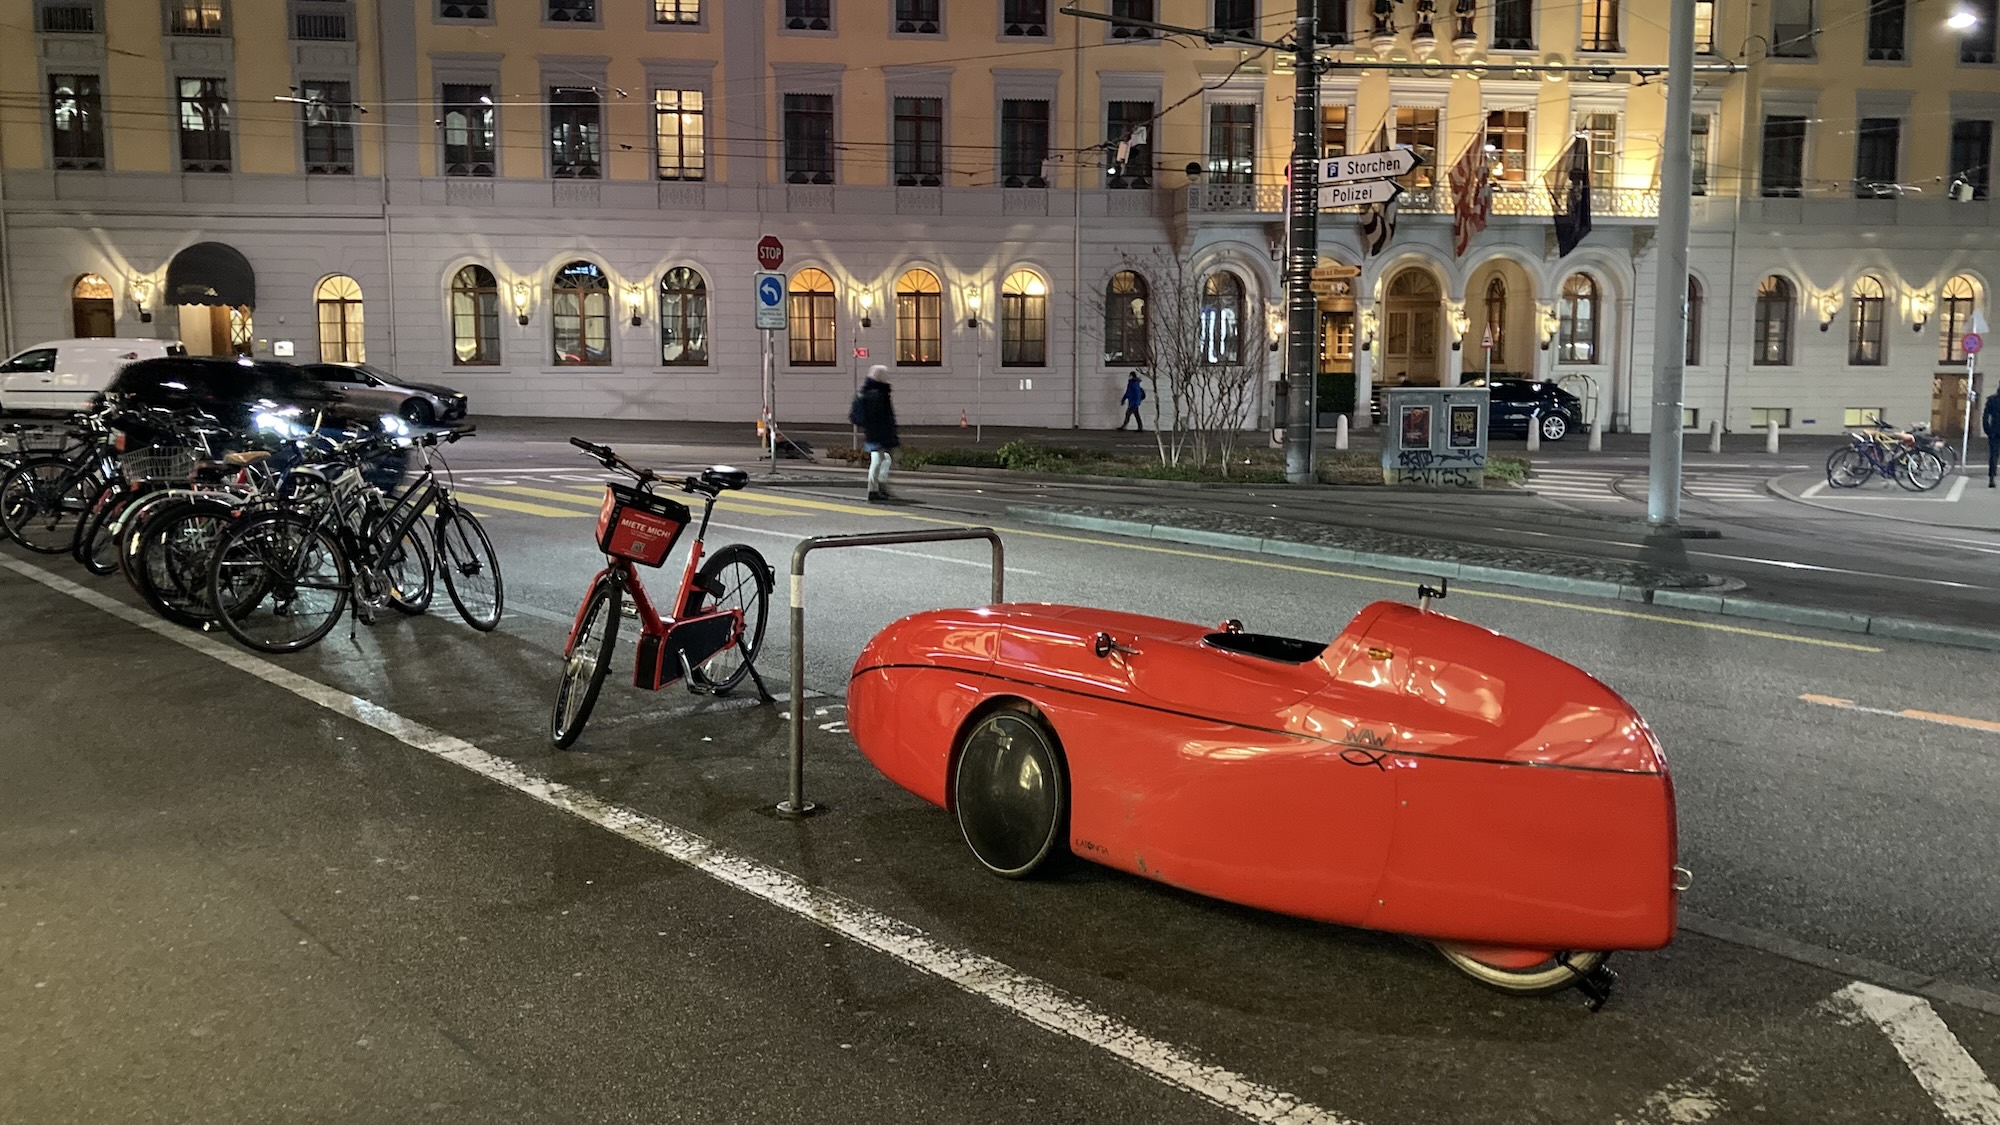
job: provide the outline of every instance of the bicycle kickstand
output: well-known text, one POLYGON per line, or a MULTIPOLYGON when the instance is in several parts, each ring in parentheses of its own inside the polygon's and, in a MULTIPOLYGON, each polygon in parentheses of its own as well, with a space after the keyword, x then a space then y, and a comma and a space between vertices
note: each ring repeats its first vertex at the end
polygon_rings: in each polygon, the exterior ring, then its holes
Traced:
POLYGON ((778 702, 770 692, 755 666, 754 661, 746 659, 745 664, 750 676, 758 691, 760 703, 769 704, 778 702))

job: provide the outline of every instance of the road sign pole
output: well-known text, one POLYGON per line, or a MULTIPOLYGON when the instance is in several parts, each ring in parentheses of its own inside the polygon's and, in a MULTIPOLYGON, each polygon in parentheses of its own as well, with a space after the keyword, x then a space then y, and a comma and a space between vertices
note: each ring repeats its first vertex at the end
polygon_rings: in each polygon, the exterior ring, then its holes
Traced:
POLYGON ((1688 280, 1688 244, 1691 213, 1691 129, 1695 0, 1672 0, 1669 23, 1670 35, 1666 117, 1661 161, 1660 204, 1656 243, 1659 256, 1657 274, 1648 501, 1648 523, 1656 527, 1675 527, 1679 522, 1683 461, 1682 423, 1688 280))
POLYGON ((764 329, 763 367, 767 423, 766 428, 766 440, 770 462, 770 473, 775 474, 777 463, 777 450, 776 387, 773 342, 774 330, 764 329))
POLYGON ((1313 484, 1317 478, 1314 451, 1317 298, 1311 289, 1311 276, 1318 259, 1319 71, 1315 60, 1317 16, 1316 0, 1298 0, 1295 25, 1295 121, 1292 160, 1289 254, 1286 282, 1289 308, 1289 335, 1285 381, 1289 393, 1287 407, 1286 478, 1292 484, 1313 484))
POLYGON ((1967 381, 1963 422, 1962 426, 1960 462, 1962 467, 1969 456, 1969 441, 1974 408, 1979 397, 1976 379, 1976 364, 1978 351, 1967 352, 1967 381))

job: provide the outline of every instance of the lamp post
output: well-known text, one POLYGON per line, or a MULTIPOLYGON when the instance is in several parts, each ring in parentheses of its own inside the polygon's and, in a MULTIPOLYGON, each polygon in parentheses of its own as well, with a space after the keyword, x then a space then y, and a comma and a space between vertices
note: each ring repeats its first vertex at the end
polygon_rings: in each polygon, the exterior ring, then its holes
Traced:
POLYGON ((981 327, 980 314, 982 306, 981 288, 975 284, 967 289, 965 300, 969 315, 965 326, 974 334, 975 358, 975 399, 974 422, 976 444, 983 442, 983 332, 981 327))
POLYGON ((1654 368, 1649 456, 1648 523, 1657 527, 1674 527, 1678 522, 1682 481, 1685 350, 1687 306, 1689 229, 1691 224, 1692 150, 1690 145, 1696 0, 1672 0, 1668 21, 1669 39, 1666 116, 1660 166, 1660 212, 1657 229, 1658 267, 1655 294, 1654 368))

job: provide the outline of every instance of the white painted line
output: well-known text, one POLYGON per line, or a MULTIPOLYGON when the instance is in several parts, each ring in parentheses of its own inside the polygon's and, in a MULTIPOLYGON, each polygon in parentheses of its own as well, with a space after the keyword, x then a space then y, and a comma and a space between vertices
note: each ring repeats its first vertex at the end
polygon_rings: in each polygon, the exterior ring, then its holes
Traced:
POLYGON ((1738 1092, 1754 1090, 1762 1085, 1764 1062, 1741 1052, 1733 1052, 1718 1058, 1700 1069, 1699 1076, 1672 1083, 1649 1095, 1637 1113, 1618 1117, 1615 1125, 1704 1125, 1729 1113, 1731 1107, 1724 1087, 1735 1087, 1738 1092))
POLYGON ((912 925, 814 885, 783 870, 724 849, 712 841, 651 816, 605 801, 583 790, 535 775, 474 745, 201 634, 193 633, 34 566, 0 557, 0 567, 182 645, 319 706, 622 837, 645 848, 984 999, 1034 1025, 1104 1051, 1169 1086, 1191 1093, 1246 1119, 1276 1125, 1359 1125, 1354 1120, 1201 1060, 1190 1051, 1154 1037, 1076 997, 988 956, 941 942, 912 925))
POLYGON ((1964 493, 1969 482, 1969 478, 1961 475, 1953 483, 1944 502, 1958 502, 1964 493))
POLYGON ((2000 1092, 1925 999, 1857 982, 1835 994, 1835 1001, 1854 1009, 1881 1028, 1924 1090, 1952 1125, 2000 1125, 2000 1092))
POLYGON ((1810 499, 1815 497, 1825 490, 1828 485, 1826 481, 1820 481, 1809 487, 1800 494, 1800 499, 1810 499))

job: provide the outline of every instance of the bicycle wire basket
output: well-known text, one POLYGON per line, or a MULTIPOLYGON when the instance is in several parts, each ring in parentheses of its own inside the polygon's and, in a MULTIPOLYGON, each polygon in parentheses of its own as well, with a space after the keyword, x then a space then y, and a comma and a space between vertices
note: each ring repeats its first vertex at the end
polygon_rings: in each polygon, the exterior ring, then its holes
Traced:
POLYGON ((199 458, 198 451, 190 447, 158 445, 127 452, 121 456, 121 464, 128 479, 135 481, 159 481, 175 483, 186 483, 192 479, 199 458))
POLYGON ((608 483, 597 526, 599 546, 607 555, 651 567, 661 567, 691 519, 690 509, 680 502, 617 483, 608 483))

